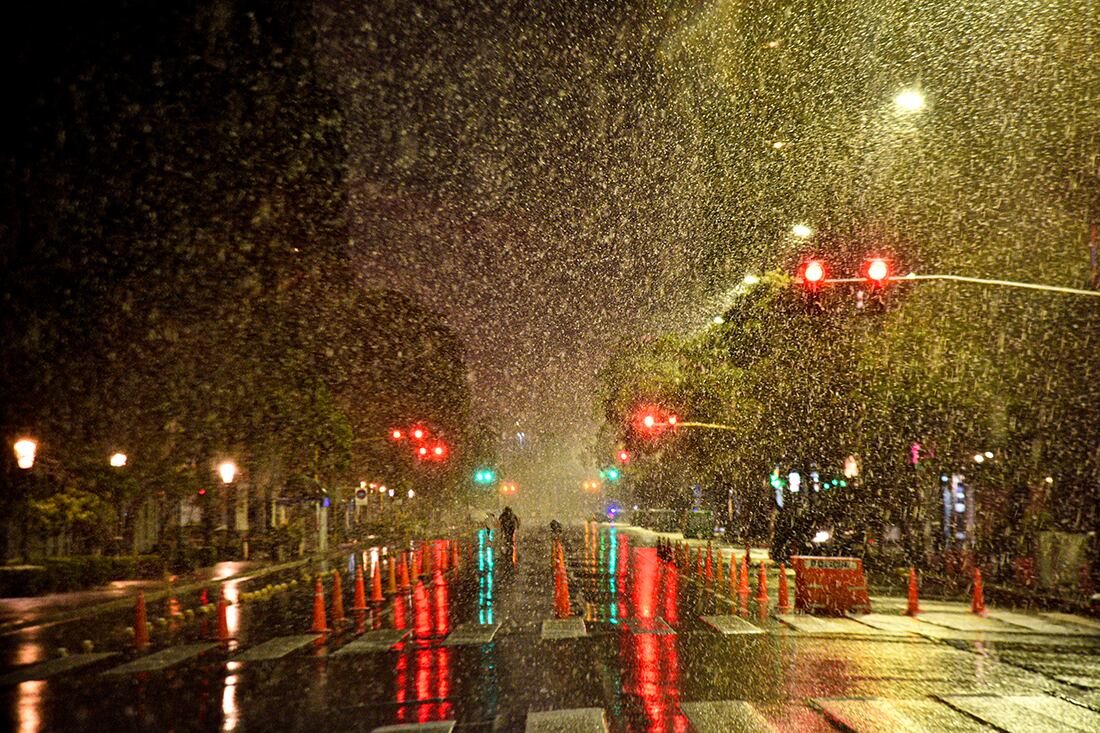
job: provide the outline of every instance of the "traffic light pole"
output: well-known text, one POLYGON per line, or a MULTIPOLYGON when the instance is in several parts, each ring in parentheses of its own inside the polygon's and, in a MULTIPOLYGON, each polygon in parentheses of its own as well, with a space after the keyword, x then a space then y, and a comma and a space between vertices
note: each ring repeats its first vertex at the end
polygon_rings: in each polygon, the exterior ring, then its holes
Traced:
MULTIPOLYGON (((958 282, 1033 290, 1083 296, 1100 297, 1100 291, 1015 281, 1001 280, 942 274, 922 275, 911 273, 903 276, 892 276, 886 279, 891 282, 925 281, 929 280, 958 282)), ((836 278, 824 279, 819 282, 825 284, 866 283, 867 278, 836 278)))
POLYGON ((694 427, 714 429, 735 431, 737 428, 729 425, 714 423, 709 423, 685 421, 676 422, 676 427, 694 427))

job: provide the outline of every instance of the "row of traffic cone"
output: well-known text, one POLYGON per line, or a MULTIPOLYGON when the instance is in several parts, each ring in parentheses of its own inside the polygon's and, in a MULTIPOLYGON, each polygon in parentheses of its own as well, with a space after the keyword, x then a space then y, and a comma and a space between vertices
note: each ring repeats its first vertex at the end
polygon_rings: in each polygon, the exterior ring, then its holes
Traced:
MULTIPOLYGON (((971 613, 981 616, 986 616, 986 611, 984 600, 984 586, 980 568, 974 568, 972 587, 971 613)), ((915 616, 921 613, 919 602, 918 580, 915 568, 911 567, 909 573, 907 608, 906 615, 915 616)))
MULTIPOLYGON (((145 598, 143 591, 138 591, 135 598, 134 621, 134 648, 140 653, 146 650, 149 644, 149 628, 145 598)), ((232 639, 228 628, 227 609, 229 604, 222 587, 216 607, 216 640, 224 646, 228 646, 232 639)), ((178 602, 173 594, 169 599, 169 607, 178 607, 178 602)), ((207 604, 207 592, 203 588, 202 595, 203 606, 207 604)))
MULTIPOLYGON (((692 573, 706 585, 715 587, 716 592, 724 580, 724 563, 720 551, 716 556, 711 542, 707 543, 705 557, 701 547, 697 548, 693 556, 689 547, 683 543, 673 544, 669 541, 658 540, 658 556, 669 560, 692 573)), ((731 557, 729 565, 728 586, 728 595, 732 598, 738 596, 746 607, 751 592, 749 587, 748 550, 742 558, 740 573, 735 557, 731 557)), ((791 611, 788 581, 784 562, 779 565, 779 594, 777 612, 783 614, 791 611)), ((756 601, 761 613, 765 613, 769 601, 766 577, 766 563, 762 560, 759 565, 756 601)))

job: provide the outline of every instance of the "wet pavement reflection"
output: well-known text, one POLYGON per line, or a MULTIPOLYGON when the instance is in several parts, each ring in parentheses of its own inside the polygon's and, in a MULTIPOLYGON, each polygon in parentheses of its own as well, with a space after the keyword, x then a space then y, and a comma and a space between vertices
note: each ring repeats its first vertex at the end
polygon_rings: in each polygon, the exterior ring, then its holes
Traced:
MULTIPOLYGON (((133 658, 123 637, 101 647, 121 654, 47 677, 7 685, 3 690, 8 730, 164 729, 179 730, 319 729, 370 730, 375 726, 456 720, 463 730, 522 730, 529 710, 602 708, 612 731, 681 731, 706 729, 705 716, 748 715, 766 730, 828 730, 836 715, 862 714, 864 703, 829 703, 838 698, 924 701, 904 708, 905 714, 939 721, 954 695, 1033 696, 1048 695, 1077 702, 1087 714, 1100 686, 1100 650, 1094 638, 1021 636, 1019 640, 936 639, 859 625, 860 633, 808 634, 748 609, 727 584, 702 579, 662 557, 647 536, 622 527, 590 526, 565 533, 565 563, 572 609, 585 623, 586 634, 578 638, 542 638, 542 623, 554 616, 555 575, 549 534, 523 533, 514 555, 503 557, 487 529, 461 538, 460 568, 453 568, 453 539, 366 551, 348 560, 343 603, 352 610, 354 568, 363 567, 368 590, 376 577, 384 591, 406 563, 410 589, 388 593, 323 634, 309 637, 315 601, 312 578, 302 576, 225 583, 229 645, 192 646, 216 635, 214 615, 188 625, 181 618, 202 598, 179 598, 157 610, 157 618, 182 620, 154 626, 152 651, 177 650, 178 662, 132 674, 102 674, 133 658), (280 651, 243 662, 232 657, 270 641, 280 651), (704 623, 702 616, 748 618, 725 627, 704 623)), ((86 634, 120 623, 114 618, 92 622, 82 628, 23 634, 8 650, 14 668, 52 658, 57 638, 86 634)), ((322 582, 329 605, 334 579, 330 573, 322 582)))

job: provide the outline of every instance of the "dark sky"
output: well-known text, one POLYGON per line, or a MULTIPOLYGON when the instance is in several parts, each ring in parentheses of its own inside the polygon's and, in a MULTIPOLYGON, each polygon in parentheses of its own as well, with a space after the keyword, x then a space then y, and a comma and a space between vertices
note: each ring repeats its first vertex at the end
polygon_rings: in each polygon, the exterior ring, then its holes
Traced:
POLYGON ((465 339, 479 405, 506 426, 514 419, 526 426, 587 431, 594 412, 593 377, 612 345, 623 336, 680 321, 713 268, 706 255, 694 250, 690 230, 676 214, 677 126, 668 111, 672 88, 662 77, 660 46, 681 20, 638 12, 621 4, 548 2, 476 4, 407 2, 355 4, 327 0, 318 11, 322 41, 350 120, 352 240, 364 268, 380 280, 415 292, 443 312, 465 339))

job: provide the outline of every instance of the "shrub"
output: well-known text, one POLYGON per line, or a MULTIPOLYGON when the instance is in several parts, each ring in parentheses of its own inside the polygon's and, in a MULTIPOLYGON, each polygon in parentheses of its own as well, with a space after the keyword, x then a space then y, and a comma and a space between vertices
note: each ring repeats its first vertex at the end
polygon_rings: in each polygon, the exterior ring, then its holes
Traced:
POLYGON ((103 585, 113 580, 132 579, 153 579, 161 577, 167 568, 164 559, 156 555, 139 555, 135 556, 77 556, 49 558, 34 566, 0 566, 0 597, 14 597, 80 590, 103 585))

